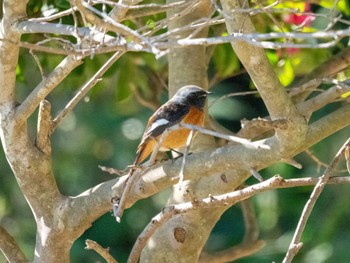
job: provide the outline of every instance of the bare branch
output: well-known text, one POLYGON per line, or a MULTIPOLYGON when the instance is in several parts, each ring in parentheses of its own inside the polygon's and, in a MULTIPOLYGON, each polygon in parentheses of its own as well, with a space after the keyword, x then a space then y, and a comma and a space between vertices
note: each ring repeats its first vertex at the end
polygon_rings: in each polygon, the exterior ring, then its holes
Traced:
MULTIPOLYGON (((185 171, 184 170, 185 180, 195 180, 202 177, 224 172, 233 169, 246 169, 248 172, 253 166, 257 171, 275 162, 281 161, 280 157, 274 155, 272 151, 266 149, 246 147, 242 145, 229 145, 211 151, 201 152, 187 156, 185 171), (246 163, 248 156, 250 161, 246 163)), ((143 172, 141 180, 135 181, 133 188, 128 196, 125 207, 129 207, 138 200, 152 195, 172 185, 179 180, 178 176, 181 166, 181 157, 175 161, 169 161, 154 165, 143 172), (142 188, 142 193, 138 190, 142 188)), ((350 119, 343 117, 350 113, 350 105, 346 105, 324 117, 310 125, 304 144, 300 145, 297 149, 293 150, 290 158, 297 154, 306 150, 316 143, 337 131, 349 125, 350 119)), ((114 196, 119 196, 124 187, 119 181, 113 188, 114 196)), ((270 138, 267 142, 274 142, 270 138)), ((271 146, 272 149, 276 146, 271 146)))
POLYGON ((45 73, 43 69, 39 59, 36 55, 37 54, 34 54, 33 50, 29 50, 30 55, 31 54, 35 61, 38 67, 40 72, 43 79, 45 78, 45 73))
POLYGON ((311 194, 309 199, 305 205, 293 237, 285 257, 282 263, 290 263, 298 252, 302 245, 301 241, 301 237, 304 230, 309 217, 316 202, 318 198, 322 192, 324 187, 329 179, 333 174, 334 170, 339 163, 343 156, 347 148, 350 144, 350 139, 348 139, 340 149, 330 164, 327 168, 324 173, 318 180, 311 194))
POLYGON ((1 226, 0 227, 0 249, 8 261, 9 262, 23 263, 28 262, 24 254, 18 246, 18 245, 12 236, 1 226))
POLYGON ((3 15, 0 24, 1 29, 0 32, 0 39, 3 39, 5 41, 0 41, 0 84, 1 82, 0 99, 1 115, 8 113, 13 110, 15 103, 15 92, 16 72, 12 69, 15 69, 17 65, 18 61, 19 51, 18 43, 20 39, 20 33, 16 32, 14 25, 21 19, 26 16, 26 2, 24 1, 18 3, 11 1, 5 1, 7 2, 1 3, 3 8, 2 13, 3 15))
POLYGON ((100 81, 102 77, 109 68, 125 53, 121 51, 118 51, 106 61, 104 65, 96 72, 94 76, 87 81, 87 82, 76 94, 68 103, 64 109, 56 116, 52 122, 52 132, 56 129, 59 124, 65 117, 69 112, 73 110, 73 109, 84 96, 100 81))
POLYGON ((142 0, 131 1, 129 0, 121 0, 117 2, 119 3, 111 2, 110 2, 102 0, 103 1, 95 1, 93 2, 100 3, 98 2, 107 3, 113 6, 115 6, 109 14, 110 18, 118 22, 125 20, 126 13, 130 10, 129 9, 136 5, 140 2, 142 2, 142 0))
MULTIPOLYGON (((196 203, 189 202, 170 206, 163 209, 162 212, 155 216, 140 235, 135 244, 129 256, 128 263, 132 263, 137 262, 141 252, 147 241, 157 229, 173 216, 175 215, 187 213, 195 209, 207 209, 217 207, 224 207, 233 205, 241 201, 251 197, 259 193, 278 188, 287 188, 305 185, 313 184, 315 184, 318 178, 302 178, 286 180, 279 176, 275 176, 265 181, 233 192, 217 196, 213 196, 196 201, 196 203)), ((255 249, 259 248, 260 249, 263 244, 259 241, 256 245, 255 249)), ((348 184, 350 182, 350 178, 344 177, 348 184)), ((330 179, 335 182, 338 178, 334 178, 330 179)))
POLYGON ((38 106, 43 99, 65 78, 71 71, 82 63, 82 58, 74 56, 75 55, 70 55, 65 58, 47 77, 41 81, 39 85, 31 92, 21 105, 17 107, 15 117, 18 122, 23 122, 28 119, 28 118, 34 111, 38 106))
MULTIPOLYGON (((340 97, 350 90, 350 86, 347 81, 343 82, 327 78, 321 78, 312 80, 303 84, 298 88, 293 89, 293 94, 303 93, 310 88, 314 89, 321 83, 333 83, 337 85, 323 91, 321 89, 322 93, 309 99, 309 100, 300 102, 296 106, 299 112, 307 119, 309 119, 313 113, 328 104, 334 102, 339 99, 344 100, 340 97)), ((273 128, 273 122, 269 120, 254 119, 250 121, 243 119, 242 122, 242 129, 236 134, 240 137, 251 139, 258 138, 266 133, 273 128)), ((284 120, 276 120, 279 122, 284 120)))
POLYGON ((254 46, 267 49, 296 48, 311 48, 316 49, 333 47, 343 38, 350 36, 350 29, 324 32, 305 33, 299 32, 287 32, 281 33, 277 32, 267 33, 231 33, 227 36, 203 38, 182 39, 169 41, 170 42, 155 43, 155 46, 160 49, 165 49, 171 47, 175 48, 196 45, 202 45, 207 46, 242 41, 254 46), (271 42, 277 39, 302 40, 317 39, 321 40, 325 38, 326 42, 316 43, 307 43, 285 42, 271 42))
POLYGON ((70 25, 52 23, 42 22, 37 22, 30 20, 18 22, 17 27, 18 32, 23 34, 34 33, 48 33, 53 34, 73 36, 77 36, 77 34, 82 38, 91 39, 98 42, 103 43, 109 42, 115 40, 115 38, 109 35, 96 30, 91 29, 86 27, 77 27, 70 25))
MULTIPOLYGON (((313 80, 314 79, 318 79, 331 76, 347 68, 350 63, 350 47, 347 47, 317 67, 310 73, 306 75, 303 79, 292 86, 293 87, 300 86, 303 84, 313 80)), ((300 94, 293 94, 293 101, 298 102, 304 101, 310 94, 313 89, 311 85, 311 88, 300 94)), ((319 86, 316 82, 314 86, 319 86)))
POLYGON ((349 85, 345 82, 343 83, 339 84, 328 89, 317 96, 314 97, 304 102, 299 103, 297 106, 298 110, 307 118, 310 118, 313 112, 314 112, 320 109, 326 105, 333 102, 337 99, 341 98, 341 95, 350 91, 350 85, 349 85))
POLYGON ((26 21, 35 22, 46 22, 54 20, 61 18, 65 16, 71 15, 73 13, 77 11, 77 9, 76 7, 72 7, 68 9, 57 13, 49 16, 34 18, 29 19, 26 21))
POLYGON ((87 239, 85 242, 86 246, 85 249, 92 250, 94 250, 100 255, 108 262, 106 263, 118 263, 118 261, 116 260, 110 255, 108 247, 107 249, 106 249, 102 247, 96 242, 92 240, 87 239))
POLYGON ((84 1, 80 0, 70 0, 69 2, 73 5, 77 6, 78 10, 82 13, 82 15, 88 19, 88 21, 92 23, 101 28, 103 28, 109 31, 115 32, 120 34, 131 39, 137 43, 140 44, 146 45, 153 53, 157 54, 158 50, 150 43, 148 39, 141 35, 137 32, 122 24, 116 22, 110 17, 106 14, 89 5, 89 4, 84 1), (96 15, 100 16, 101 18, 97 17, 96 15))

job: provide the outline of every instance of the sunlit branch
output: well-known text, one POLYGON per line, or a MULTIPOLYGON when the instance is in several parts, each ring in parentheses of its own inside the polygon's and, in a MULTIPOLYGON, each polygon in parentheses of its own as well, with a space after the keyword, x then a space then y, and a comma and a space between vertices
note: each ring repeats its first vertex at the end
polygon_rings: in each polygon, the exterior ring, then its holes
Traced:
POLYGON ((282 263, 290 263, 298 252, 303 244, 301 242, 301 238, 307 222, 310 216, 314 206, 316 202, 323 190, 329 179, 333 176, 334 170, 341 160, 346 150, 350 143, 350 139, 348 139, 343 145, 334 158, 321 177, 318 178, 315 186, 311 194, 309 199, 305 205, 299 220, 298 224, 291 242, 285 257, 282 263))
MULTIPOLYGON (((129 256, 128 263, 133 263, 137 261, 143 248, 152 234, 174 215, 183 214, 195 209, 208 209, 218 207, 224 207, 233 205, 241 201, 251 197, 259 193, 267 191, 272 189, 285 188, 317 184, 318 178, 306 178, 290 179, 286 180, 279 176, 275 176, 265 181, 230 193, 224 194, 217 196, 213 196, 199 200, 194 203, 190 202, 174 205, 164 208, 161 213, 155 216, 140 235, 135 244, 129 256)), ((338 183, 350 183, 350 178, 346 177, 342 177, 340 181, 339 178, 332 178, 330 182, 336 183, 338 179, 338 183)))

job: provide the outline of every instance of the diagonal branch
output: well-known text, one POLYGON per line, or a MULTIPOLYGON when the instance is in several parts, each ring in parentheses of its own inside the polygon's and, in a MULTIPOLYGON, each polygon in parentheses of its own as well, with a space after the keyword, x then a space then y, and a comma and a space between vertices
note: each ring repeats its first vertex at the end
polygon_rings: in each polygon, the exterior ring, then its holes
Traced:
MULTIPOLYGON (((251 77, 264 101, 272 119, 281 118, 286 118, 298 116, 297 110, 292 103, 286 91, 279 80, 266 56, 265 51, 261 48, 256 47, 243 41, 233 41, 231 44, 235 52, 251 77)), ((229 34, 251 34, 257 31, 256 30, 248 14, 234 14, 230 13, 237 8, 241 8, 240 0, 222 0, 221 2, 225 13, 228 17, 226 20, 227 29, 229 34)))
POLYGON ((61 62, 46 78, 42 80, 39 84, 26 98, 23 103, 18 106, 15 114, 15 118, 17 122, 22 122, 26 121, 29 117, 35 110, 43 99, 66 77, 71 71, 82 63, 82 57, 77 57, 73 55, 69 55, 64 59, 61 62))
POLYGON ((85 242, 86 246, 85 249, 92 250, 94 250, 104 258, 107 262, 108 263, 119 263, 110 255, 109 251, 109 248, 105 248, 101 247, 98 243, 92 240, 88 239, 85 242))
POLYGON ((105 62, 105 64, 96 72, 94 76, 87 81, 84 85, 68 103, 62 111, 56 116, 52 122, 52 132, 56 129, 60 122, 64 119, 67 114, 73 110, 73 109, 84 96, 100 81, 102 77, 109 68, 125 53, 121 51, 118 51, 105 62))
POLYGON ((0 227, 0 249, 8 261, 9 262, 23 263, 28 262, 24 254, 18 246, 18 245, 12 236, 1 226, 0 227))
POLYGON ((332 161, 323 174, 318 180, 311 194, 309 199, 304 207, 299 221, 293 237, 285 257, 282 263, 290 263, 298 252, 302 245, 301 241, 301 237, 304 230, 309 217, 316 202, 318 198, 322 192, 329 179, 333 174, 336 167, 339 163, 343 157, 345 151, 350 144, 350 139, 348 139, 343 145, 338 152, 332 161))
MULTIPOLYGON (((322 78, 332 76, 348 67, 350 63, 350 47, 345 48, 334 56, 333 56, 322 64, 314 69, 311 73, 308 74, 296 84, 292 85, 292 88, 297 87, 305 83, 314 79, 322 78)), ((302 94, 297 94, 293 95, 293 101, 299 102, 304 100, 310 95, 312 88, 309 88, 308 90, 301 93, 302 94)))

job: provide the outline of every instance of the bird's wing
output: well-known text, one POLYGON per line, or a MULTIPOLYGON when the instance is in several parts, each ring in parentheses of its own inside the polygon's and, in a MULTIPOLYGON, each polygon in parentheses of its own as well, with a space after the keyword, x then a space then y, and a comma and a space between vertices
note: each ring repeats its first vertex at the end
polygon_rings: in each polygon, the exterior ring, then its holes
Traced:
POLYGON ((186 115, 190 111, 190 107, 184 104, 177 103, 173 103, 169 104, 167 103, 159 108, 151 117, 146 127, 145 132, 143 136, 141 144, 148 138, 152 137, 156 137, 163 133, 166 129, 174 125, 179 123, 186 115))

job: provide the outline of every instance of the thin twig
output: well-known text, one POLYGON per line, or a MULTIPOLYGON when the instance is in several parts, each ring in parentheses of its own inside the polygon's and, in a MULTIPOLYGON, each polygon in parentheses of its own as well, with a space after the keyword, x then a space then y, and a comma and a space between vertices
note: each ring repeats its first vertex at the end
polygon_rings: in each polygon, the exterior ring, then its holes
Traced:
POLYGON ((282 33, 278 32, 266 33, 262 34, 252 33, 248 34, 244 33, 233 33, 227 36, 213 37, 206 38, 182 39, 177 40, 173 39, 168 42, 154 43, 155 46, 161 50, 172 47, 172 48, 196 45, 202 45, 207 46, 228 43, 235 41, 244 41, 254 46, 270 49, 291 48, 311 48, 315 49, 332 47, 338 43, 341 39, 350 35, 350 28, 334 31, 309 33, 297 32, 288 32, 282 33), (271 42, 277 39, 305 40, 310 39, 331 39, 321 43, 304 43, 282 42, 271 42))
POLYGON ((306 149, 308 150, 305 150, 305 153, 316 163, 317 167, 317 172, 320 172, 320 168, 322 167, 324 168, 328 167, 328 165, 320 160, 317 156, 316 157, 310 149, 306 149))
POLYGON ((185 128, 200 132, 200 133, 210 135, 219 138, 245 145, 248 147, 252 147, 258 149, 270 149, 269 145, 264 144, 264 141, 258 141, 252 142, 249 140, 238 137, 231 135, 222 134, 214 131, 203 128, 198 126, 192 125, 186 123, 182 123, 169 128, 172 130, 178 129, 182 127, 185 128))
POLYGON ((307 221, 318 198, 322 192, 324 187, 329 179, 333 174, 334 170, 341 160, 347 148, 350 144, 350 139, 348 139, 343 145, 338 152, 322 176, 318 178, 317 184, 315 186, 311 194, 309 199, 305 205, 293 237, 285 257, 282 263, 290 263, 298 252, 303 244, 301 242, 301 237, 306 225, 307 221))
POLYGON ((35 22, 46 22, 58 19, 63 17, 66 16, 70 15, 76 11, 77 11, 77 9, 76 7, 72 7, 68 9, 49 16, 36 18, 32 18, 28 19, 28 21, 35 22))
POLYGON ((106 263, 118 263, 118 261, 113 258, 109 252, 109 248, 104 248, 101 246, 96 242, 92 240, 87 239, 85 242, 86 246, 85 249, 90 250, 94 250, 102 257, 108 262, 106 263))
POLYGON ((76 94, 67 104, 63 110, 56 116, 52 122, 52 132, 56 129, 60 122, 64 119, 67 114, 73 110, 73 109, 78 103, 98 82, 102 77, 107 70, 125 53, 121 51, 118 51, 106 61, 104 65, 98 70, 92 78, 90 78, 76 94))
POLYGON ((45 73, 43 69, 39 59, 35 53, 34 53, 32 49, 30 49, 29 52, 31 54, 35 61, 38 67, 41 74, 43 80, 45 77, 45 73))
POLYGON ((188 154, 190 146, 194 133, 194 132, 195 131, 191 130, 189 135, 188 136, 186 143, 186 147, 184 153, 183 152, 183 157, 180 171, 179 178, 180 178, 178 184, 180 189, 184 179, 184 170, 186 161, 186 157, 188 154))

